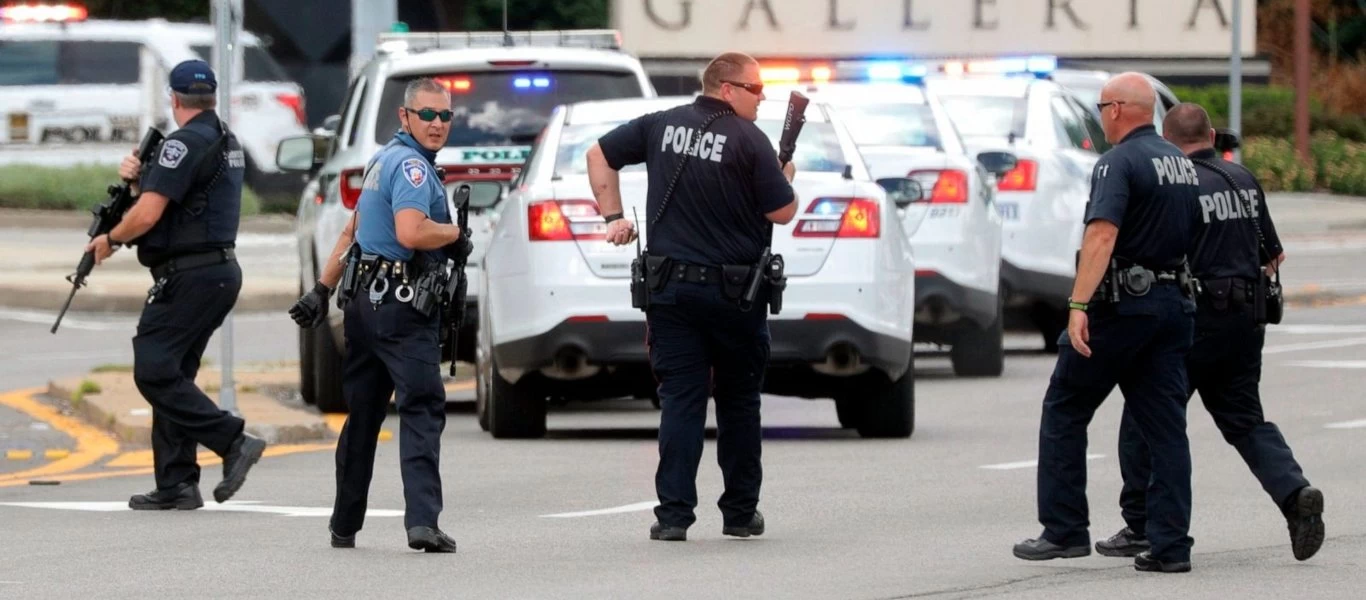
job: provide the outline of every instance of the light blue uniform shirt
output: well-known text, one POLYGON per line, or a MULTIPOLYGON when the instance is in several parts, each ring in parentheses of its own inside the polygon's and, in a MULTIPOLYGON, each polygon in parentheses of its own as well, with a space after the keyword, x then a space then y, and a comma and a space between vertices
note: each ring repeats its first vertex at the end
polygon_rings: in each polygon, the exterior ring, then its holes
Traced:
POLYGON ((378 151, 367 168, 357 208, 359 214, 356 238, 363 252, 379 255, 389 260, 406 261, 413 257, 414 252, 400 244, 396 236, 395 217, 401 209, 416 209, 437 223, 451 223, 445 195, 445 186, 436 173, 435 164, 436 153, 421 146, 407 132, 399 131, 390 142, 378 151))

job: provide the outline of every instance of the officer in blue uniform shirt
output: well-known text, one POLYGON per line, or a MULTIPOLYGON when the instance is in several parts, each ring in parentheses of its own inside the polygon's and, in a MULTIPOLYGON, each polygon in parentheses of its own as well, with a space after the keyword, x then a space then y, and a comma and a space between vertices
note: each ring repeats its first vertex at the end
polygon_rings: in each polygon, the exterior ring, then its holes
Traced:
POLYGON ((1152 450, 1154 470, 1147 491, 1149 550, 1135 557, 1135 568, 1142 571, 1181 572, 1190 570, 1191 461, 1186 430, 1186 355, 1192 345, 1195 305, 1184 267, 1198 216, 1200 181, 1190 160, 1175 146, 1158 136, 1152 123, 1155 93, 1141 73, 1122 73, 1104 85, 1098 104, 1107 141, 1117 145, 1101 157, 1093 171, 1091 197, 1085 213, 1086 226, 1069 310, 1069 327, 1059 340, 1060 354, 1044 400, 1040 430, 1037 499, 1042 536, 1015 544, 1014 555, 1027 560, 1080 557, 1091 553, 1086 487, 1087 427, 1100 404, 1118 384, 1135 423, 1152 450))
POLYGON ((152 164, 142 165, 135 154, 124 159, 119 172, 139 198, 111 233, 93 239, 88 246, 101 262, 121 244, 136 245, 139 263, 150 268, 153 282, 134 337, 134 383, 153 409, 152 438, 156 490, 130 497, 129 507, 136 510, 194 509, 202 506, 196 448, 201 444, 223 457, 224 478, 214 489, 215 500, 221 503, 233 496, 263 452, 267 443, 244 432, 244 420, 219 408, 194 382, 208 341, 235 305, 243 277, 234 255, 246 158, 237 140, 216 115, 216 79, 208 64, 198 59, 179 63, 170 74, 172 113, 179 128, 164 140, 152 164))
MULTIPOLYGON (((1234 446, 1286 519, 1294 557, 1303 561, 1313 556, 1324 542, 1323 493, 1309 484, 1278 426, 1265 420, 1259 393, 1265 325, 1256 315, 1257 287, 1263 268, 1272 273, 1286 257, 1265 203, 1265 192, 1249 170, 1220 158, 1213 147, 1213 131, 1207 112, 1199 105, 1187 103, 1174 107, 1164 118, 1164 136, 1193 160, 1200 180, 1200 231, 1191 260, 1192 270, 1204 288, 1198 302, 1194 345, 1188 359, 1188 395, 1197 392, 1227 442, 1234 446)), ((1145 493, 1152 470, 1150 451, 1126 405, 1119 438, 1120 464, 1125 484, 1119 500, 1127 526, 1109 539, 1096 542, 1096 551, 1107 556, 1133 556, 1149 548, 1146 532, 1147 515, 1145 493)))
POLYGON ((790 183, 796 167, 779 164, 772 142, 754 124, 763 95, 758 64, 745 54, 725 53, 714 59, 702 73, 703 93, 694 103, 636 118, 603 136, 587 155, 589 178, 602 214, 608 222, 606 241, 622 246, 636 238, 635 224, 623 215, 617 172, 624 166, 644 162, 648 172, 647 212, 651 281, 646 320, 650 363, 657 380, 662 415, 659 436, 660 459, 655 481, 659 501, 650 539, 681 542, 696 519, 696 475, 702 453, 708 396, 715 396, 718 432, 717 451, 726 489, 717 503, 723 515, 723 534, 742 537, 764 533, 764 518, 757 508, 762 477, 761 458, 760 394, 769 354, 768 310, 763 299, 743 308, 722 283, 722 266, 731 265, 731 273, 756 264, 771 241, 773 223, 786 224, 795 216, 796 199, 790 183))
POLYGON ((472 247, 457 225, 451 223, 443 182, 434 163, 448 137, 452 114, 449 92, 431 78, 416 78, 406 86, 403 105, 398 107, 400 130, 367 164, 357 209, 326 262, 317 285, 289 311, 302 327, 316 327, 325 322, 328 298, 342 278, 342 260, 354 240, 368 269, 344 308, 346 348, 343 394, 350 411, 336 449, 337 492, 329 529, 332 547, 352 548, 364 520, 377 443, 391 395, 395 395, 400 422, 400 458, 405 501, 405 523, 409 547, 430 552, 456 552, 456 542, 437 527, 443 502, 439 465, 441 437, 444 430, 446 398, 440 367, 440 307, 425 313, 418 308, 423 273, 443 269, 448 258, 467 257, 472 247))

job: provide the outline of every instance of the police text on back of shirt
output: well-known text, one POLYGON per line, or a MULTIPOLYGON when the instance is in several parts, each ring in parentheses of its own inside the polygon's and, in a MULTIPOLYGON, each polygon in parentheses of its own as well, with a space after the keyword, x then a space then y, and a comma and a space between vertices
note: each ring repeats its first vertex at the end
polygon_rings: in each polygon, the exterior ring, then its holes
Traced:
POLYGON ((693 128, 667 125, 664 129, 660 151, 669 151, 719 163, 721 161, 727 136, 710 132, 704 133, 694 145, 695 132, 693 128))
POLYGON ((1152 161, 1156 171, 1159 185, 1174 183, 1192 185, 1198 185, 1199 179, 1193 163, 1190 159, 1184 157, 1165 156, 1161 157, 1153 157, 1152 161))
POLYGON ((1225 221, 1231 219, 1259 218, 1259 192, 1255 190, 1240 190, 1243 201, 1237 200, 1231 190, 1212 194, 1202 194, 1199 198, 1202 209, 1204 223, 1210 223, 1212 218, 1219 221, 1225 221), (1247 214, 1247 205, 1251 205, 1252 215, 1247 214))

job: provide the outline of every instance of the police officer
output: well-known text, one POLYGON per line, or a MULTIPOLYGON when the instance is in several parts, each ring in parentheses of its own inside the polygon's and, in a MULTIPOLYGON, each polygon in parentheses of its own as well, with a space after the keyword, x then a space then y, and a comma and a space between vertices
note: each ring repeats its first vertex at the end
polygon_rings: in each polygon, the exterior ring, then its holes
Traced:
POLYGON ((240 144, 215 113, 216 77, 207 63, 198 59, 179 63, 170 74, 172 113, 179 128, 164 140, 153 163, 143 166, 135 155, 125 158, 119 172, 139 197, 117 227, 87 245, 101 262, 121 244, 136 244, 138 261, 149 268, 154 281, 133 338, 135 385, 153 408, 152 439, 156 490, 130 497, 129 505, 133 510, 194 509, 204 505, 199 490, 200 468, 197 462, 197 445, 203 445, 223 458, 224 479, 214 488, 214 499, 221 503, 233 496, 265 449, 266 442, 244 433, 244 420, 221 409, 194 384, 205 347, 236 302, 243 278, 234 254, 239 219, 245 160, 240 144))
POLYGON ((650 282, 647 316, 647 342, 662 411, 659 439, 660 458, 655 481, 659 501, 650 539, 682 542, 695 519, 696 475, 702 453, 708 396, 715 396, 718 432, 717 451, 726 489, 717 503, 724 517, 722 534, 743 537, 764 533, 764 520, 757 508, 761 478, 760 394, 770 349, 766 307, 762 299, 743 309, 722 282, 723 266, 734 274, 756 264, 771 241, 772 223, 787 224, 796 213, 796 199, 790 183, 796 167, 779 163, 771 141, 755 126, 759 104, 764 98, 758 63, 749 55, 725 52, 711 61, 702 74, 703 93, 693 103, 639 117, 604 135, 587 153, 587 170, 598 205, 608 224, 606 240, 620 246, 636 239, 635 224, 623 215, 617 172, 625 166, 645 162, 649 179, 647 198, 650 282))
POLYGON ((430 552, 456 552, 456 542, 437 527, 443 501, 439 463, 441 438, 445 425, 446 396, 440 369, 440 307, 423 306, 425 274, 443 269, 448 258, 467 257, 472 247, 457 225, 451 223, 443 183, 434 161, 447 139, 453 114, 449 91, 430 78, 417 78, 406 85, 402 106, 397 108, 400 129, 367 165, 357 209, 325 264, 318 283, 289 312, 302 327, 317 327, 325 322, 328 298, 342 279, 342 260, 353 242, 358 245, 364 270, 343 309, 346 344, 344 397, 350 410, 336 449, 337 492, 329 529, 333 548, 354 548, 356 533, 362 528, 378 438, 391 395, 395 395, 400 420, 400 458, 405 501, 405 522, 409 547, 430 552))
POLYGON ((1044 402, 1040 431, 1037 502, 1043 535, 1014 545, 1014 555, 1025 560, 1083 557, 1091 552, 1086 494, 1086 429, 1099 405, 1118 384, 1139 431, 1150 444, 1155 464, 1148 491, 1150 551, 1135 557, 1135 568, 1142 571, 1181 572, 1190 570, 1190 454, 1185 428, 1185 356, 1192 343, 1195 303, 1182 275, 1186 254, 1193 238, 1200 186, 1192 163, 1175 146, 1158 136, 1152 123, 1155 93, 1143 74, 1125 73, 1110 79, 1103 88, 1098 105, 1106 138, 1114 147, 1100 158, 1093 171, 1091 196, 1085 214, 1086 225, 1069 312, 1068 331, 1059 339, 1060 353, 1044 402))
MULTIPOLYGON (((1200 181, 1201 226, 1191 261, 1193 272, 1204 286, 1198 301, 1195 342, 1187 361, 1188 396, 1197 391, 1225 440, 1234 446, 1286 518, 1294 557, 1304 561, 1315 554, 1324 540, 1323 493, 1309 484, 1278 427, 1264 419, 1258 388, 1265 329, 1255 313, 1262 268, 1273 273, 1285 257, 1266 205, 1264 192, 1252 173, 1241 166, 1221 159, 1213 147, 1213 131, 1207 112, 1199 105, 1187 103, 1174 107, 1164 119, 1164 136, 1194 160, 1200 181)), ((1133 556, 1147 549, 1145 489, 1151 474, 1151 455, 1126 404, 1119 439, 1120 461, 1124 484, 1119 503, 1127 526, 1109 539, 1096 542, 1096 551, 1106 556, 1133 556)))

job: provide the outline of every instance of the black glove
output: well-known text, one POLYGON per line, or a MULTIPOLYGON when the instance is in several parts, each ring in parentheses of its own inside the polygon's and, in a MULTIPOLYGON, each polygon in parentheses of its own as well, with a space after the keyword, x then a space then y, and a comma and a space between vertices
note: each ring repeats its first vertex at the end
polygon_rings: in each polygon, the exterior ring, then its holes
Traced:
POLYGON ((299 299, 289 310, 290 317, 302 328, 314 328, 325 322, 328 309, 328 300, 331 290, 320 282, 315 284, 314 288, 299 299))
POLYGON ((443 247, 442 250, 446 257, 458 263, 467 259, 473 250, 473 245, 466 235, 462 235, 459 239, 443 247))

